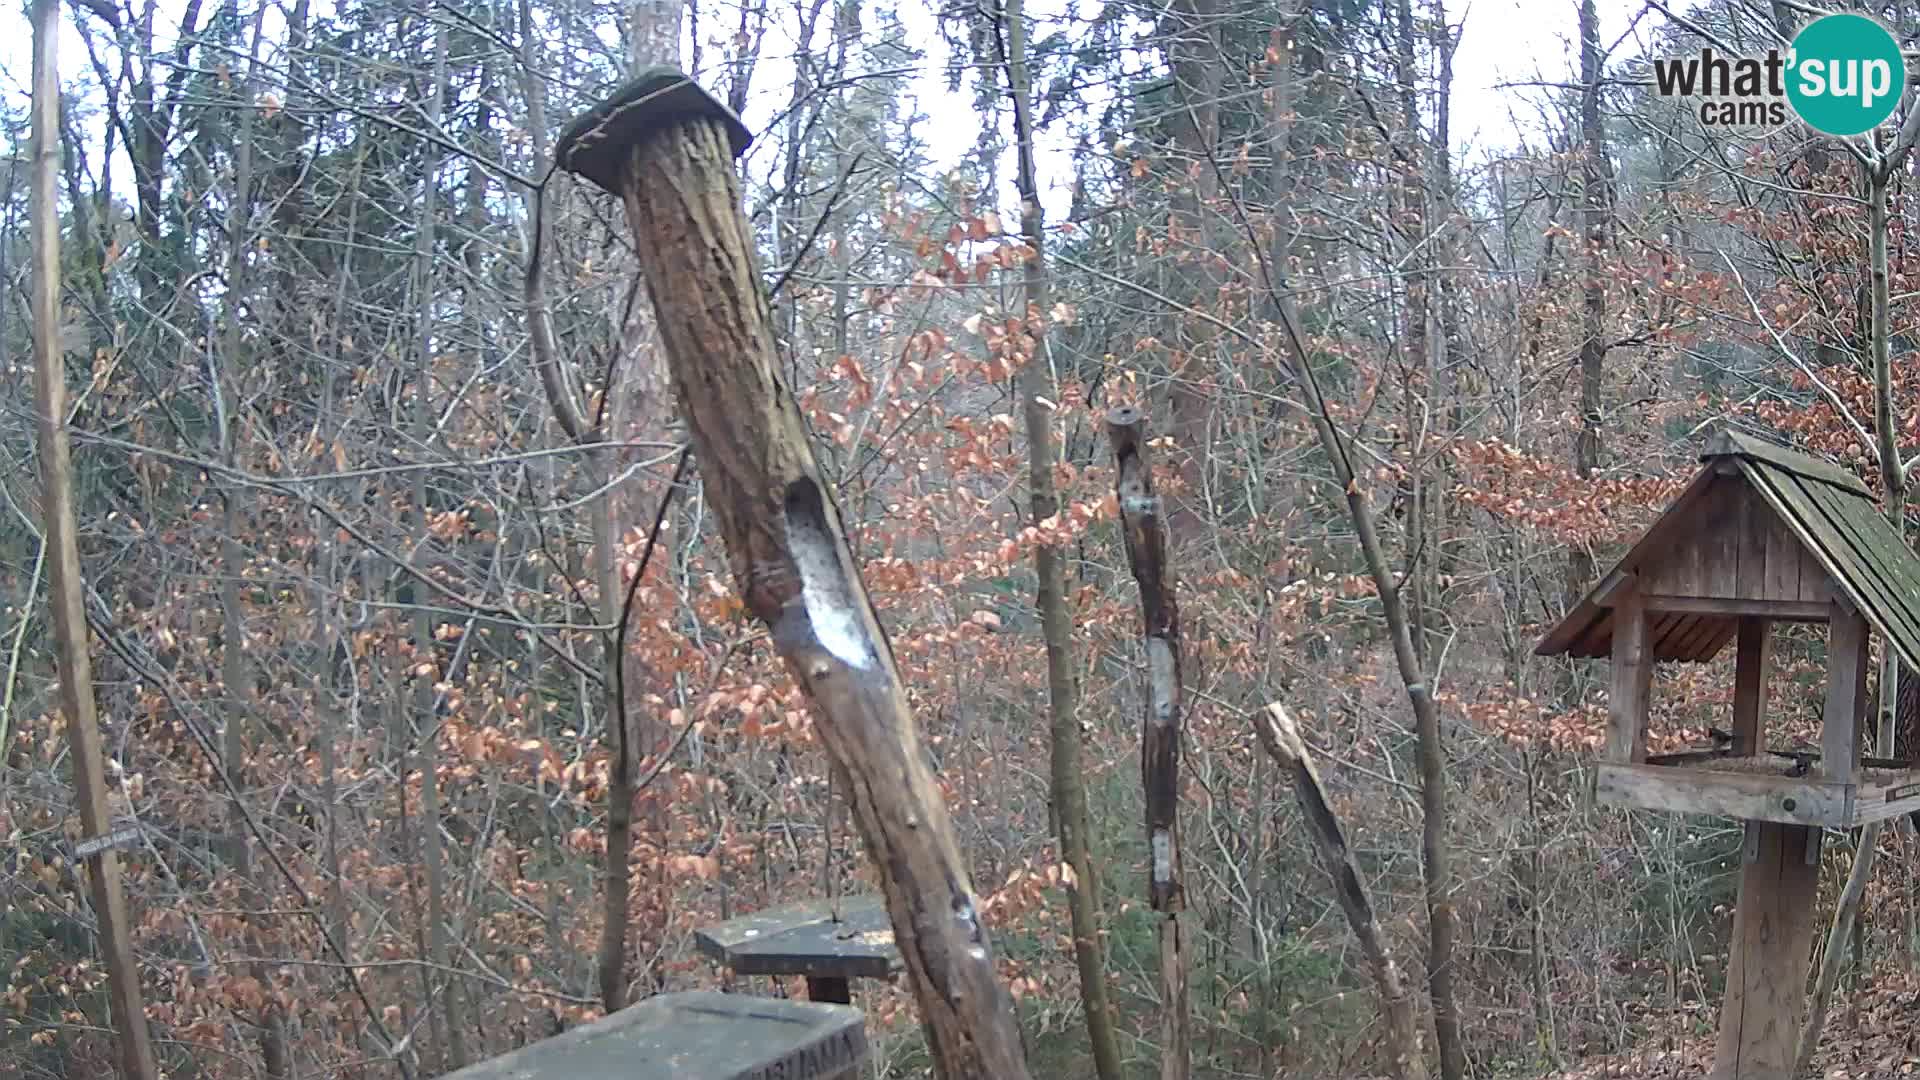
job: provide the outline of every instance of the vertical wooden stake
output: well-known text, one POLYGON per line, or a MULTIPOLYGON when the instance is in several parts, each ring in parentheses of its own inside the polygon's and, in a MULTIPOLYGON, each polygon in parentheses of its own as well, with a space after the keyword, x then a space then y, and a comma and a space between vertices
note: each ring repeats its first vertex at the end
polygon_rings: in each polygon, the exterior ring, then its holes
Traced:
POLYGON ((1761 617, 1744 616, 1739 619, 1737 635, 1736 678, 1732 724, 1732 755, 1740 757, 1750 757, 1762 752, 1765 746, 1765 721, 1767 682, 1769 676, 1771 635, 1769 621, 1761 617))
POLYGON ((1611 691, 1609 695, 1609 725, 1607 761, 1617 763, 1641 763, 1646 759, 1649 688, 1654 660, 1649 634, 1648 618, 1638 590, 1629 590, 1615 603, 1611 661, 1611 691))
POLYGON ((1854 777, 1861 744, 1860 727, 1865 703, 1864 685, 1868 656, 1868 629, 1864 616, 1845 605, 1834 603, 1830 618, 1827 657, 1828 683, 1822 720, 1820 772, 1830 780, 1849 780, 1854 777))
MULTIPOLYGON (((33 56, 31 217, 33 270, 32 302, 39 453, 42 466, 45 542, 49 557, 49 598, 55 631, 60 707, 69 737, 84 840, 108 835, 111 830, 102 745, 93 692, 72 492, 70 443, 66 429, 65 372, 60 336, 59 210, 56 189, 59 150, 56 0, 35 0, 33 7, 33 56)), ((155 1072, 116 852, 109 846, 87 857, 90 897, 106 967, 122 1071, 127 1080, 152 1080, 155 1072)))
POLYGON ((1149 690, 1141 737, 1141 762, 1149 856, 1148 896, 1159 919, 1162 1013, 1161 1077, 1165 1080, 1185 1080, 1192 1070, 1186 947, 1180 918, 1184 905, 1178 820, 1183 699, 1182 653, 1175 580, 1167 558, 1167 535, 1146 449, 1145 418, 1135 409, 1122 407, 1108 414, 1107 425, 1115 460, 1117 499, 1129 564, 1140 591, 1149 690))

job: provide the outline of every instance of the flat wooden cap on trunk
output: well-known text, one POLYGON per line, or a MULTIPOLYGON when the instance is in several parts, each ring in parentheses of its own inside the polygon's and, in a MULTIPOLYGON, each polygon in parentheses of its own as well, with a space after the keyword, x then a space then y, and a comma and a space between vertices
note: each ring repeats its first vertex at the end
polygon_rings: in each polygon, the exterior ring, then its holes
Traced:
POLYGON ((625 168, 632 149, 655 131, 697 117, 713 118, 726 127, 732 152, 737 157, 750 145, 752 135, 734 111, 676 68, 665 65, 649 67, 598 104, 569 123, 560 136, 554 154, 559 166, 582 176, 613 194, 624 194, 625 168))

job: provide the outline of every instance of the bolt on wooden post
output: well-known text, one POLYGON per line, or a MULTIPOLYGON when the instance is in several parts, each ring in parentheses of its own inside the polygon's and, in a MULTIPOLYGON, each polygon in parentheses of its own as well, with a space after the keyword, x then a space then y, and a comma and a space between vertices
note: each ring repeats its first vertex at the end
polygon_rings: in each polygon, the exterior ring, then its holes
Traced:
POLYGON ((757 264, 734 161, 751 137, 735 115, 676 69, 651 68, 569 125, 556 146, 557 164, 622 197, 679 401, 738 589, 811 701, 826 749, 852 779, 850 800, 857 825, 878 869, 895 938, 936 1061, 944 1077, 1022 1080, 1029 1075, 1009 997, 996 978, 989 937, 887 643, 854 564, 832 493, 819 474, 797 405, 776 361, 770 306, 757 264))

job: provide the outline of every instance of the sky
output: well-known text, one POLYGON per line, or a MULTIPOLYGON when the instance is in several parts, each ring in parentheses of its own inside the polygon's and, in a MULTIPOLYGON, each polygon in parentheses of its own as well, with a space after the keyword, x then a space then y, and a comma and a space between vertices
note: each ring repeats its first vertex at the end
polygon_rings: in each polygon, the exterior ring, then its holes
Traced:
MULTIPOLYGON (((1470 167, 1476 158, 1513 149, 1522 139, 1513 122, 1538 123, 1532 104, 1551 91, 1534 83, 1567 83, 1575 70, 1574 31, 1578 0, 1452 0, 1449 15, 1463 26, 1454 72, 1452 136, 1461 166, 1470 167)), ((902 21, 929 52, 925 67, 916 84, 936 138, 935 156, 946 162, 956 160, 973 145, 977 122, 967 90, 952 96, 944 88, 946 49, 936 32, 930 8, 913 0, 900 0, 902 21)), ((30 82, 31 36, 21 0, 0 9, 0 96, 11 109, 24 112, 30 82)), ((755 78, 759 89, 745 119, 758 130, 785 102, 788 77, 782 70, 794 47, 790 33, 786 42, 770 32, 762 65, 755 78)), ((1041 153, 1043 198, 1052 219, 1065 212, 1070 171, 1065 146, 1057 142, 1041 153)), ((1610 45, 1626 32, 1643 5, 1639 0, 1599 0, 1603 39, 1610 45)), ((60 61, 63 75, 70 76, 86 63, 78 36, 72 28, 73 7, 62 3, 60 61)), ((1030 9, 1040 16, 1073 0, 1030 0, 1030 9)), ((1647 16, 1636 28, 1642 38, 1659 16, 1647 16)), ((1620 50, 1628 56, 1641 51, 1640 43, 1630 39, 1620 50)), ((1003 207, 1014 205, 1010 189, 1001 193, 1003 207)))

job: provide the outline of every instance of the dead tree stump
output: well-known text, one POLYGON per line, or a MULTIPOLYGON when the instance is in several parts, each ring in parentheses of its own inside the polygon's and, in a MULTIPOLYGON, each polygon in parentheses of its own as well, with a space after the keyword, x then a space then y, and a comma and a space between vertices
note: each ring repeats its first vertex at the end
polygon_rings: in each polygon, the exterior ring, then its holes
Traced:
POLYGON ((812 702, 826 749, 851 779, 852 814, 878 869, 896 942, 936 1061, 945 1077, 1024 1080, 1028 1074, 1010 999, 997 980, 990 943, 941 795, 931 776, 890 649, 854 564, 832 493, 820 475, 797 405, 776 360, 772 318, 733 161, 750 139, 737 117, 675 69, 654 67, 571 124, 556 146, 557 163, 623 198, 678 399, 739 592, 812 702))

